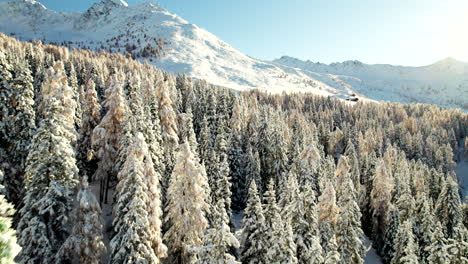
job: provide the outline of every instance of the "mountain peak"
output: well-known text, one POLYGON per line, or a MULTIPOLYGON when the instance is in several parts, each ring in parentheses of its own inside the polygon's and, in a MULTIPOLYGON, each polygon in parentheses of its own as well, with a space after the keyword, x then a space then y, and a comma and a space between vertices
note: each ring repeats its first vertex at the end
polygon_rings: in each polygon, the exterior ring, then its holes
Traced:
POLYGON ((102 0, 101 2, 105 4, 105 5, 109 5, 118 6, 127 7, 129 6, 128 3, 123 0, 102 0))
POLYGON ((38 6, 43 9, 46 9, 46 7, 41 3, 37 1, 33 0, 18 0, 14 2, 20 2, 29 4, 33 5, 38 6))

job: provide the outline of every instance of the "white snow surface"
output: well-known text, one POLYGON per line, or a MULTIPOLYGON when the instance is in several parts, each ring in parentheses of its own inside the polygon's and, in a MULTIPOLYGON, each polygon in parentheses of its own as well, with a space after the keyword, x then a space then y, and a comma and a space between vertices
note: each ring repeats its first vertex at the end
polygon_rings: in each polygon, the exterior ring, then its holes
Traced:
POLYGON ((370 239, 366 236, 364 238, 364 245, 370 249, 368 250, 364 260, 365 262, 365 264, 381 264, 383 263, 380 257, 380 256, 377 255, 376 250, 372 247, 372 243, 370 239))
POLYGON ((45 42, 61 43, 70 41, 72 46, 95 50, 110 49, 114 52, 125 52, 124 44, 135 45, 139 51, 148 43, 153 43, 152 38, 162 38, 167 41, 167 54, 159 59, 138 58, 170 72, 181 72, 198 79, 205 79, 213 84, 240 90, 255 88, 275 93, 285 91, 306 92, 345 99, 357 97, 362 100, 381 100, 408 103, 421 102, 438 104, 445 107, 458 108, 468 111, 468 64, 449 59, 424 67, 406 67, 386 65, 369 65, 356 61, 349 61, 327 65, 285 57, 271 62, 259 60, 246 55, 206 30, 188 22, 162 8, 158 4, 151 2, 129 6, 124 0, 103 0, 95 4, 83 13, 64 13, 51 10, 34 0, 0 2, 0 32, 13 36, 21 40, 41 39, 45 42), (119 47, 115 47, 115 37, 119 39, 119 47))

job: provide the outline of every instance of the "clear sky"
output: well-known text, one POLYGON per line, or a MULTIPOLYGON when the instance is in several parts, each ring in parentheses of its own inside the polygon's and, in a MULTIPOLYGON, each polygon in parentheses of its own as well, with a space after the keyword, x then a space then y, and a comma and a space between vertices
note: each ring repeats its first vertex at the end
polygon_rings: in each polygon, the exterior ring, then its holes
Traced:
MULTIPOLYGON (((456 59, 468 62, 468 0, 287 0, 173 0, 158 0, 161 6, 185 19, 206 29, 248 55, 257 58, 270 60, 285 55, 327 63, 356 59, 366 63, 385 63, 416 66, 429 64, 450 56, 456 59)), ((83 11, 98 0, 39 0, 48 8, 60 11, 83 11)), ((149 0, 126 0, 131 5, 149 0)))

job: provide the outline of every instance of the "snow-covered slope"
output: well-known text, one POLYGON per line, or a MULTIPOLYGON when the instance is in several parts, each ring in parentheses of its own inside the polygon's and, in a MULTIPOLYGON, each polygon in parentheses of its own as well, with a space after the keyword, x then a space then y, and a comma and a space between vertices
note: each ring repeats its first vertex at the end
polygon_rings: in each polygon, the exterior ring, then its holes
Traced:
POLYGON ((386 65, 367 65, 357 62, 347 62, 329 65, 308 63, 286 57, 272 62, 262 61, 249 57, 204 29, 190 23, 160 7, 155 3, 146 3, 130 6, 123 0, 103 0, 96 3, 83 13, 70 13, 56 12, 33 0, 18 0, 10 2, 0 2, 0 32, 13 36, 21 40, 41 39, 45 42, 74 47, 125 53, 129 52, 137 59, 146 60, 150 63, 171 72, 182 72, 192 77, 205 79, 214 84, 236 89, 257 88, 272 92, 291 91, 305 91, 327 96, 334 96, 345 99, 356 93, 362 100, 366 98, 404 102, 428 102, 450 107, 461 107, 468 110, 467 68, 466 64, 447 61, 422 68, 421 72, 419 68, 397 67, 386 65), (157 59, 158 45, 165 41, 165 54, 157 59))
POLYGON ((325 95, 332 95, 332 88, 318 82, 314 83, 313 79, 303 74, 288 75, 279 67, 270 62, 265 62, 248 57, 236 49, 204 29, 190 23, 160 7, 155 3, 145 3, 129 6, 123 0, 103 0, 95 4, 83 13, 66 13, 56 12, 48 9, 38 2, 30 0, 29 1, 0 2, 0 31, 13 36, 21 40, 41 39, 45 42, 60 44, 64 42, 68 45, 76 47, 117 52, 136 51, 137 58, 147 60, 152 64, 172 72, 183 72, 190 76, 201 79, 205 79, 214 84, 238 89, 253 88, 267 89, 271 91, 281 91, 285 89, 300 90, 306 90, 325 95), (155 40, 161 38, 167 42, 166 55, 159 59, 151 56, 144 57, 137 53, 149 44, 156 48, 155 40))
POLYGON ((347 61, 340 63, 325 64, 299 60, 291 57, 284 56, 274 61, 276 65, 281 65, 285 71, 299 71, 330 85, 343 92, 350 91, 363 95, 371 99, 407 103, 430 103, 452 108, 461 108, 468 112, 468 63, 461 62, 452 58, 448 58, 428 66, 418 67, 410 67, 387 65, 371 65, 356 61, 347 61))

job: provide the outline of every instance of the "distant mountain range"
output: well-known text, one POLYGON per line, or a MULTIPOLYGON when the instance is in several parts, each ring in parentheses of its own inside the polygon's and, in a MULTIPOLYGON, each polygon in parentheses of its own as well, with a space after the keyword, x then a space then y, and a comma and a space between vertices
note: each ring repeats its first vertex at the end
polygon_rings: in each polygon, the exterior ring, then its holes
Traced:
POLYGON ((264 61, 249 57, 204 29, 192 24, 151 2, 130 6, 124 0, 103 0, 96 3, 83 13, 76 12, 70 13, 56 12, 33 0, 0 2, 0 31, 21 40, 34 40, 39 39, 45 42, 100 51, 130 53, 136 58, 171 72, 182 72, 194 78, 205 79, 214 84, 241 90, 255 88, 272 92, 293 91, 309 92, 326 96, 332 96, 344 99, 379 100, 406 103, 431 103, 450 108, 459 108, 468 112, 468 63, 461 62, 448 58, 428 66, 418 67, 409 67, 386 65, 371 65, 356 61, 347 61, 340 63, 324 64, 301 60, 285 56, 273 61, 264 61), (165 46, 165 54, 159 54, 160 46, 165 46))

